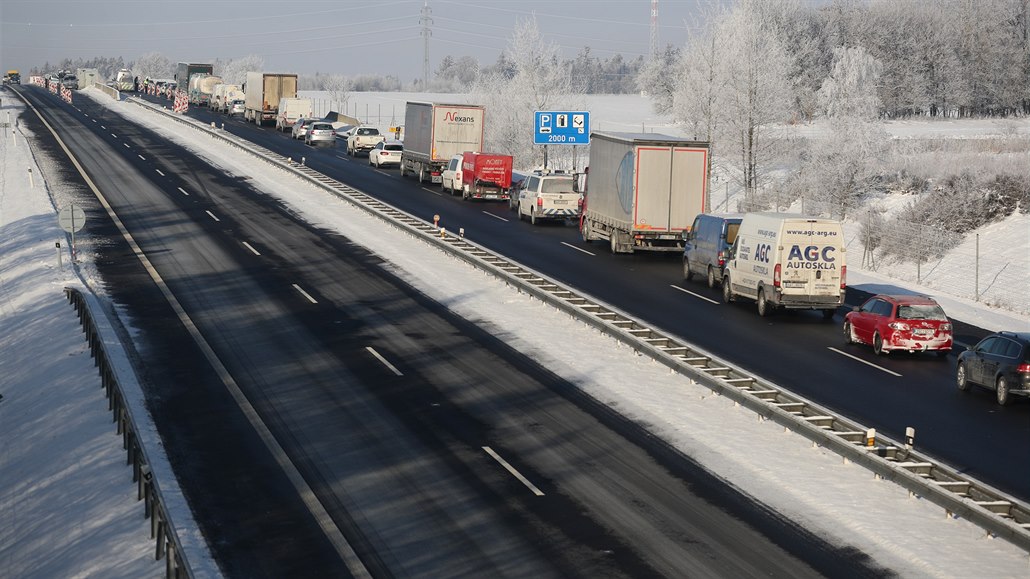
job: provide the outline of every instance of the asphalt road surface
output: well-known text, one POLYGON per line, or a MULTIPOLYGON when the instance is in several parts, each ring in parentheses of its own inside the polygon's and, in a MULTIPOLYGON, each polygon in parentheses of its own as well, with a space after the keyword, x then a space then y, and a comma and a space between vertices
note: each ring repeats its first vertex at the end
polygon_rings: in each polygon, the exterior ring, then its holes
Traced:
MULTIPOLYGON (((194 511, 222 569, 233 577, 345 576, 355 568, 348 549, 373 576, 477 577, 488 576, 876 576, 884 573, 860 553, 828 544, 750 500, 630 422, 577 392, 576 388, 395 278, 370 254, 341 237, 304 224, 273 199, 253 190, 243 178, 220 173, 187 151, 83 98, 72 108, 40 89, 27 87, 24 91, 80 162, 154 269, 149 274, 87 189, 80 194, 90 222, 89 233, 103 245, 97 263, 109 293, 132 319, 148 403, 194 511), (160 290, 157 277, 174 299, 176 311, 160 290)), ((384 194, 452 203, 397 179, 339 159, 325 149, 309 156, 309 165, 337 163, 384 194)), ((560 229, 506 229, 496 238, 552 246, 560 229)), ((622 261, 604 258, 595 261, 611 274, 639 261, 654 275, 667 263, 652 259, 622 261)), ((63 156, 36 119, 25 115, 40 145, 56 157, 63 156)), ((291 152, 298 144, 268 131, 254 131, 265 140, 279 139, 291 152)), ((565 254, 558 259, 585 271, 585 265, 565 254)), ((487 207, 452 204, 467 214, 487 207)), ((82 184, 69 168, 60 178, 82 184)))

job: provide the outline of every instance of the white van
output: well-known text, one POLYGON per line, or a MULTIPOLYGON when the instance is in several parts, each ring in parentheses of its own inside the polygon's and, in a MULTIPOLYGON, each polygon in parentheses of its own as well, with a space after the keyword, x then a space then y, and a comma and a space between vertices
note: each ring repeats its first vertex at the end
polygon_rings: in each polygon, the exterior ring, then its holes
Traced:
POLYGON ((311 99, 305 98, 281 98, 278 106, 278 110, 276 120, 276 129, 280 131, 292 130, 294 123, 301 118, 309 118, 313 116, 311 99))
POLYGON ((842 227, 839 221, 782 213, 747 213, 742 219, 736 239, 730 251, 723 274, 723 299, 728 303, 742 297, 756 301, 759 315, 766 316, 776 308, 793 309, 821 309, 826 319, 832 318, 837 308, 844 303, 846 284, 846 252, 842 227))

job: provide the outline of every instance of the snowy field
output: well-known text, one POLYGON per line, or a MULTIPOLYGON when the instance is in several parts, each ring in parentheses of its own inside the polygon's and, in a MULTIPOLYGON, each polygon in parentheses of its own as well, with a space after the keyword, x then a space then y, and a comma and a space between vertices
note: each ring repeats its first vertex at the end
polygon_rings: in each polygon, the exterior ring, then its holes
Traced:
MULTIPOLYGON (((312 224, 336 231, 381 255, 402 278, 464 317, 509 336, 512 346, 533 356, 595 397, 635 420, 731 484, 835 544, 848 545, 869 554, 879 564, 905 577, 1027 577, 1030 565, 1027 553, 1003 541, 990 539, 975 525, 947 518, 941 509, 891 484, 875 480, 869 472, 765 421, 660 366, 646 361, 604 335, 528 297, 405 234, 394 234, 389 244, 380 243, 387 226, 327 194, 228 147, 222 147, 189 128, 129 103, 118 103, 87 90, 75 98, 90 97, 188 147, 233 175, 246 175, 258 187, 279 198, 312 224), (557 358, 549 345, 558 342, 570 345, 557 358), (629 388, 627 384, 650 384, 648 389, 629 388), (602 359, 592 354, 598 351, 613 352, 602 359)), ((57 269, 54 241, 68 242, 57 227, 53 208, 67 203, 69 188, 55 180, 29 188, 25 167, 36 166, 35 175, 55 175, 53 160, 28 157, 22 132, 15 142, 6 137, 0 147, 0 231, 0 345, 4 354, 0 362, 0 516, 0 577, 155 577, 164 567, 148 560, 153 548, 122 452, 72 311, 65 303, 60 288, 95 280, 90 238, 80 240, 81 262, 77 274, 57 269), (87 434, 80 422, 96 423, 87 434)), ((942 303, 952 316, 993 328, 1030 327, 1029 320, 958 298, 942 303)), ((849 271, 852 285, 899 287, 893 279, 849 271)), ((217 574, 208 561, 200 561, 201 576, 217 574)), ((10 99, 4 98, 4 111, 20 114, 10 99)), ((604 122, 647 122, 627 117, 604 122)), ((172 515, 188 521, 188 511, 172 515)))

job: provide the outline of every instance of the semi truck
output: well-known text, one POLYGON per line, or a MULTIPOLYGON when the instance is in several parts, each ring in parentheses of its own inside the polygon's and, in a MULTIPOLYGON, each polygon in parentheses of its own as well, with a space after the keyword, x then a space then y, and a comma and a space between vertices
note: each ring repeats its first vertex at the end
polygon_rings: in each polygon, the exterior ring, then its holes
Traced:
POLYGON ((245 108, 244 117, 247 122, 251 121, 260 126, 268 122, 275 122, 279 108, 279 103, 282 98, 297 98, 298 75, 293 73, 275 73, 248 71, 246 77, 246 82, 244 86, 245 98, 245 108))
POLYGON ((206 63, 196 63, 178 62, 174 79, 179 90, 187 92, 190 78, 195 74, 213 74, 213 65, 206 63))
POLYGON ((409 101, 406 105, 404 150, 401 155, 400 168, 401 177, 411 173, 416 174, 420 182, 442 183, 441 174, 451 157, 466 151, 479 152, 483 149, 485 118, 485 108, 479 105, 447 104, 409 101))
POLYGON ((224 83, 222 77, 206 73, 198 73, 191 76, 188 88, 188 97, 191 105, 205 106, 209 105, 216 86, 224 83))
POLYGON ((576 179, 577 189, 584 193, 583 209, 580 219, 580 231, 584 241, 607 240, 613 253, 632 253, 639 250, 683 252, 684 238, 698 214, 703 212, 708 186, 709 143, 652 133, 592 133, 587 179, 576 179))
POLYGON ((512 183, 513 157, 509 155, 467 151, 463 153, 461 164, 461 189, 463 199, 485 199, 508 200, 512 183))

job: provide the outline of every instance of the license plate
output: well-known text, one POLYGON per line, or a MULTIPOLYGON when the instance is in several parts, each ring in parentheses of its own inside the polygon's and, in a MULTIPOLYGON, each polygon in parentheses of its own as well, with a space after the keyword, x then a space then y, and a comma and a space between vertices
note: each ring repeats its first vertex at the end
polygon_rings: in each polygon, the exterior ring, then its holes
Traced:
POLYGON ((568 204, 568 201, 566 200, 556 199, 552 201, 552 202, 557 205, 563 205, 568 204))
POLYGON ((924 337, 932 336, 933 334, 933 330, 929 329, 917 329, 914 331, 914 335, 924 337))

